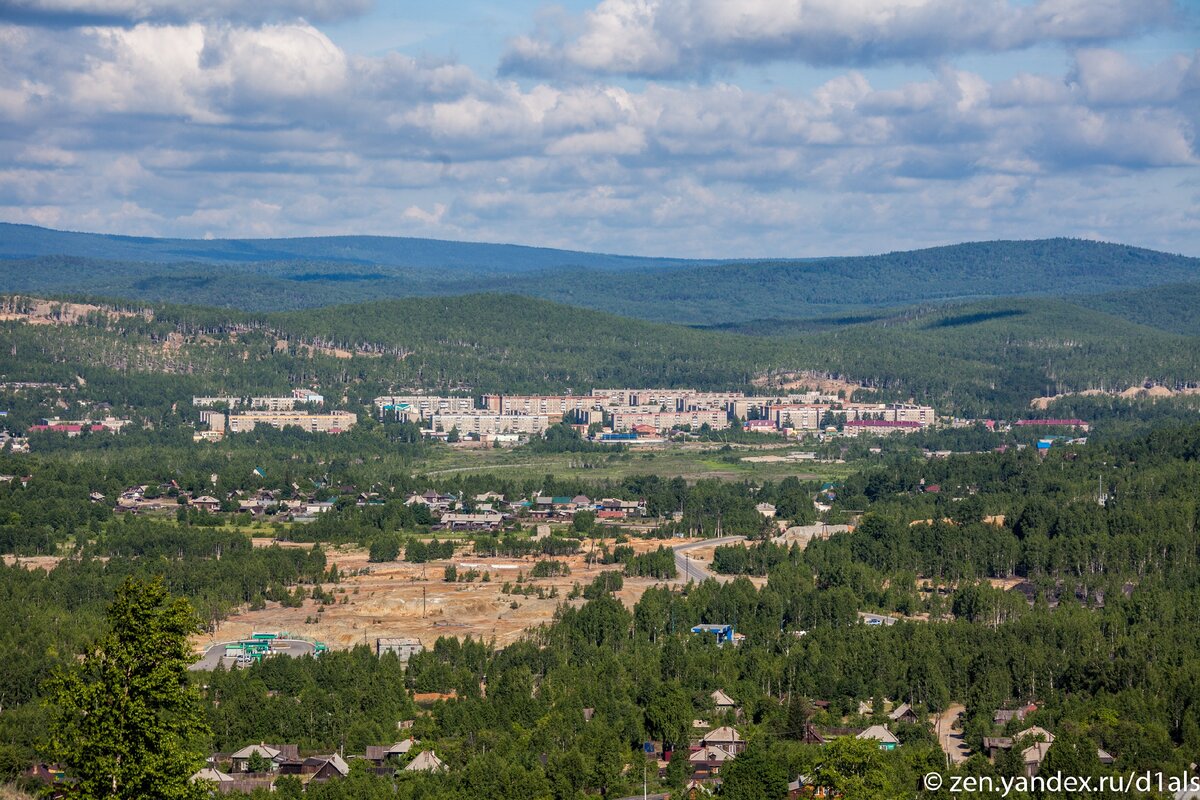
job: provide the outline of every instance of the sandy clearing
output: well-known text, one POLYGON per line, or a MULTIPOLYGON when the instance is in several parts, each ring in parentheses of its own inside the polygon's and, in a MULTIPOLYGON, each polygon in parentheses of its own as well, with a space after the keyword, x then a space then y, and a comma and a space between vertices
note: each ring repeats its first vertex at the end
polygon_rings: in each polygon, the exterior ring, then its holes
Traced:
MULTIPOLYGON (((324 584, 323 588, 336 594, 337 603, 323 607, 309 598, 300 608, 285 608, 274 602, 259 610, 246 610, 227 619, 212 634, 194 638, 193 643, 198 652, 216 642, 243 638, 255 631, 285 632, 293 636, 321 641, 333 649, 346 649, 362 643, 373 647, 378 637, 419 637, 428 647, 440 636, 484 638, 502 646, 519 639, 525 630, 550 622, 576 581, 584 586, 603 571, 620 568, 615 565, 595 565, 588 567, 582 554, 563 559, 572 571, 569 576, 526 581, 547 593, 557 587, 557 598, 505 594, 501 591, 506 580, 516 585, 517 576, 529 572, 539 558, 505 558, 474 555, 465 547, 452 559, 422 565, 403 562, 372 564, 367 561, 367 550, 355 547, 327 548, 328 562, 351 574, 338 584, 324 584), (478 569, 490 573, 490 582, 446 583, 443 579, 445 567, 452 562, 461 574, 474 565, 487 565, 478 569)), ((618 597, 628 606, 634 605, 648 587, 662 582, 647 578, 627 578, 618 597)), ((640 553, 657 548, 663 541, 633 539, 627 543, 640 553)), ((611 550, 614 540, 606 540, 611 550)))

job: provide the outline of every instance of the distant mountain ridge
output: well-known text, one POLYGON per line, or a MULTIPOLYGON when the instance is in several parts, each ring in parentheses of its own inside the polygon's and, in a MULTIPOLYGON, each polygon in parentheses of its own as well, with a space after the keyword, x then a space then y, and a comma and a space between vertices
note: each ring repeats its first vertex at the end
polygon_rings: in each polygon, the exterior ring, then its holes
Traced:
POLYGON ((521 272, 568 265, 602 269, 628 269, 640 267, 716 263, 710 260, 673 259, 605 254, 508 244, 478 243, 407 237, 369 236, 339 236, 250 239, 195 239, 157 238, 62 231, 24 224, 0 223, 0 258, 19 259, 60 256, 153 263, 193 262, 235 264, 251 264, 259 262, 297 261, 421 268, 465 268, 481 271, 521 272))
MULTIPOLYGON (((308 239, 218 240, 155 239, 61 232, 30 226, 0 223, 0 291, 101 297, 204 305, 255 311, 281 311, 404 297, 455 296, 486 291, 501 291, 648 320, 706 326, 735 325, 760 320, 832 320, 874 316, 886 308, 1010 297, 1081 298, 1106 294, 1095 306, 1153 326, 1156 299, 1172 302, 1176 293, 1155 291, 1156 287, 1200 285, 1200 259, 1125 245, 1074 239, 975 242, 879 255, 782 260, 705 261, 598 254, 518 246, 390 237, 317 237, 308 239), (1142 292, 1138 299, 1120 300, 1126 292, 1142 292)), ((1188 333, 1188 309, 1182 306, 1171 329, 1188 333)), ((1177 296, 1195 296, 1186 287, 1177 296)))

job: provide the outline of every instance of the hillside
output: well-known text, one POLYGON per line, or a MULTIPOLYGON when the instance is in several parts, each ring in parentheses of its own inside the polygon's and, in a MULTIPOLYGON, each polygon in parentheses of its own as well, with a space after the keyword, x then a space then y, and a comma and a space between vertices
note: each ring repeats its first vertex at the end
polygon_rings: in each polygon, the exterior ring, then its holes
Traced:
POLYGON ((157 307, 150 318, 80 315, 78 325, 0 323, 0 374, 7 380, 49 380, 71 384, 78 375, 109 402, 215 392, 281 389, 300 381, 360 399, 396 387, 474 392, 584 391, 598 385, 649 385, 747 389, 754 379, 783 380, 793 371, 814 371, 865 383, 891 399, 915 398, 964 415, 1022 415, 1034 397, 1101 387, 1122 389, 1149 381, 1173 387, 1200 381, 1199 339, 1171 334, 1059 300, 1015 299, 900 309, 890 315, 818 331, 797 332, 775 322, 766 336, 760 324, 720 331, 644 322, 513 295, 473 295, 450 298, 405 299, 264 315, 179 307, 157 307))
POLYGON ((686 260, 613 255, 504 244, 461 242, 405 237, 369 236, 343 236, 264 239, 170 239, 59 231, 35 226, 0 223, 0 259, 27 259, 52 256, 154 264, 197 262, 201 263, 250 265, 268 262, 292 261, 347 265, 377 265, 418 269, 465 269, 474 271, 515 273, 568 266, 579 266, 600 269, 622 269, 692 263, 686 260))
POLYGON ((1159 286, 1144 289, 1113 292, 1072 299, 1079 305, 1101 311, 1133 321, 1139 321, 1166 331, 1200 337, 1200 284, 1190 283, 1159 286))
POLYGON ((1062 239, 971 243, 875 256, 721 263, 614 256, 512 246, 379 237, 337 237, 267 240, 168 240, 66 233, 27 226, 0 225, 0 291, 120 298, 263 311, 298 309, 397 298, 502 291, 655 321, 708 325, 768 318, 784 320, 871 315, 879 308, 1006 296, 1080 296, 1200 281, 1200 259, 1093 241, 1062 239))
POLYGON ((642 318, 697 324, 765 318, 795 319, 834 314, 862 314, 867 308, 1009 296, 1069 296, 1187 281, 1200 281, 1200 260, 1132 247, 1083 240, 1053 239, 1049 240, 980 242, 873 256, 699 266, 652 273, 627 273, 557 281, 542 281, 533 286, 533 278, 518 279, 514 290, 642 318))

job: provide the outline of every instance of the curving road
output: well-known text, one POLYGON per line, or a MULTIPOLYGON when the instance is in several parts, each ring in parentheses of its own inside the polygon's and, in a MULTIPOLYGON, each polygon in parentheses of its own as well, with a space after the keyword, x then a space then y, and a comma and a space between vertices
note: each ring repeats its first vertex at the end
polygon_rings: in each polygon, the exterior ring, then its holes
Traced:
MULTIPOLYGON (((273 641, 272 648, 275 654, 286 655, 293 657, 298 657, 308 654, 315 654, 315 647, 313 643, 304 640, 288 639, 273 641)), ((237 644, 237 640, 229 642, 222 642, 211 645, 200 659, 188 668, 193 671, 212 670, 221 662, 227 645, 237 644)))
POLYGON ((705 539, 673 546, 677 575, 676 580, 685 583, 693 580, 699 583, 709 579, 713 579, 723 583, 733 580, 736 576, 719 575, 709 570, 706 564, 688 557, 691 550, 731 544, 745 540, 745 536, 726 536, 717 538, 705 539))

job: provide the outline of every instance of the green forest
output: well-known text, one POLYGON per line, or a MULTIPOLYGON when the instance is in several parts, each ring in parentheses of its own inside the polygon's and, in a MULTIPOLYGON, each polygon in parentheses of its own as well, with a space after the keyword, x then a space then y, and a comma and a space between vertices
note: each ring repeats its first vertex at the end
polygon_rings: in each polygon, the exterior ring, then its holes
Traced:
MULTIPOLYGON (((621 583, 602 581, 561 606, 554 622, 499 650, 477 640, 440 639, 407 663, 360 648, 313 657, 270 659, 248 669, 193 676, 197 722, 179 743, 180 769, 200 769, 199 753, 226 752, 259 741, 293 742, 306 752, 357 752, 395 739, 397 722, 413 718, 412 736, 449 766, 445 774, 401 776, 355 764, 346 779, 308 786, 306 797, 542 797, 619 796, 640 790, 643 741, 665 752, 686 753, 694 718, 731 722, 749 745, 722 773, 725 796, 780 797, 797 774, 846 797, 949 796, 919 789, 919 776, 945 764, 926 717, 962 703, 964 740, 975 755, 949 773, 1011 775, 1023 768, 1003 753, 992 762, 980 754, 986 738, 1038 725, 1056 734, 1045 763, 1088 776, 1147 769, 1181 772, 1200 752, 1200 631, 1196 528, 1200 520, 1200 425, 1040 455, 1029 449, 928 460, 903 458, 860 470, 832 489, 831 518, 862 513, 853 530, 799 547, 768 544, 754 502, 801 505, 821 487, 794 480, 759 487, 715 481, 693 485, 647 475, 617 486, 549 484, 549 491, 637 492, 657 515, 687 509, 678 525, 747 535, 751 544, 719 549, 713 567, 725 573, 765 576, 765 582, 663 583, 628 608, 610 595, 621 583), (886 720, 884 698, 918 708, 918 721, 894 727, 901 745, 890 752, 836 732, 886 720), (689 629, 700 623, 730 623, 746 638, 739 647, 723 647, 689 629), (857 621, 861 611, 893 614, 897 624, 872 628, 857 621), (997 710, 1036 705, 1024 720, 995 724, 997 710), (737 712, 714 709, 710 695, 718 689, 736 700, 737 712), (457 697, 422 706, 413 699, 429 691, 457 697), (1114 760, 1102 765, 1093 754, 1102 750, 1114 760)), ((86 491, 112 480, 89 461, 48 456, 34 465, 30 489, 58 504, 32 503, 14 487, 0 496, 11 523, 46 507, 38 526, 75 555, 52 570, 0 567, 0 585, 9 613, 0 634, 10 662, 1 679, 0 768, 12 777, 35 757, 71 757, 41 733, 71 723, 40 699, 92 673, 64 678, 73 653, 118 645, 110 605, 128 579, 153 580, 190 604, 197 629, 244 603, 287 602, 302 588, 315 599, 343 579, 319 550, 254 549, 235 531, 112 518, 87 502, 86 491)), ((396 529, 418 532, 422 524, 405 506, 346 509, 313 532, 319 538, 350 528, 365 540, 396 529)), ((624 564, 625 575, 671 575, 660 550, 632 560, 616 549, 604 561, 624 564)), ((441 490, 520 492, 501 477, 448 477, 441 490)), ((651 760, 649 784, 678 792, 688 776, 672 757, 661 777, 651 760)), ((468 546, 489 554, 509 546, 483 538, 468 546)), ((299 782, 279 778, 278 792, 298 792, 299 782)))
MULTIPOLYGON (((356 303, 392 298, 468 295, 491 285, 512 293, 652 321, 705 325, 765 319, 793 320, 870 314, 879 308, 1015 296, 1062 297, 1108 311, 1144 304, 1145 293, 1173 283, 1193 287, 1200 278, 1200 260, 1126 245, 1071 239, 976 242, 870 256, 710 261, 606 255, 509 245, 385 237, 324 237, 264 240, 198 240, 154 239, 75 233, 0 223, 0 278, 7 291, 39 294, 60 292, 67 285, 74 293, 154 302, 187 303, 260 312, 356 303)), ((1178 305, 1169 288, 1157 293, 1163 302, 1178 305)), ((1154 314, 1139 317, 1153 324, 1154 314)))
MULTIPOLYGON (((464 297, 408 299, 259 316, 197 307, 153 307, 153 317, 102 318, 62 327, 0 322, 0 372, 10 381, 86 382, 86 393, 107 403, 163 410, 193 394, 272 391, 305 381, 359 403, 398 387, 464 394, 587 391, 596 386, 652 385, 704 389, 770 390, 771 381, 801 370, 862 382, 879 399, 917 400, 957 416, 1024 416, 1032 398, 1093 389, 1122 390, 1152 382, 1172 389, 1192 385, 1200 373, 1195 337, 1163 331, 1060 300, 1000 300, 952 306, 924 306, 898 310, 884 317, 813 331, 770 322, 750 322, 732 329, 704 330, 632 320, 513 295, 472 295, 464 297)), ((123 302, 116 307, 144 308, 123 302)))

